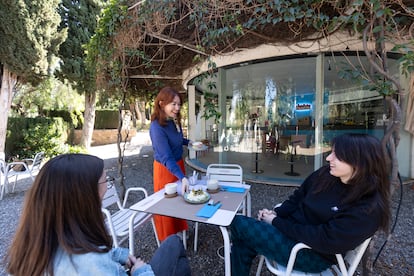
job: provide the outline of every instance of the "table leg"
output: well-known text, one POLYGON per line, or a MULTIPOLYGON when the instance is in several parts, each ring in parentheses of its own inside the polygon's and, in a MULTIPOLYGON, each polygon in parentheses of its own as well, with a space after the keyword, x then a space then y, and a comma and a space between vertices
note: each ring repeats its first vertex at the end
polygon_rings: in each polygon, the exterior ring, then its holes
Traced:
POLYGON ((224 252, 225 270, 225 276, 231 276, 231 269, 230 250, 230 241, 229 234, 226 227, 222 226, 220 226, 220 230, 221 230, 223 236, 224 246, 224 252))

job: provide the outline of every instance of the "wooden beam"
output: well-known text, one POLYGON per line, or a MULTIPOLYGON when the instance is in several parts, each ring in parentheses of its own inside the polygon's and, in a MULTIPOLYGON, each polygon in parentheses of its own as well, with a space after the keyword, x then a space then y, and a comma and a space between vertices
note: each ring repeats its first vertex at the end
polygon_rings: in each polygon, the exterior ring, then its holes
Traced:
POLYGON ((133 9, 138 6, 144 3, 145 1, 146 0, 143 0, 139 1, 127 9, 129 10, 133 9))
POLYGON ((169 43, 175 45, 180 46, 184 48, 192 51, 203 55, 208 56, 208 54, 195 48, 193 45, 190 45, 183 43, 176 39, 165 36, 161 34, 149 33, 147 33, 148 35, 158 39, 169 43))
POLYGON ((129 76, 129 78, 142 79, 167 79, 178 80, 182 80, 182 77, 163 76, 157 75, 131 75, 133 76, 129 76))

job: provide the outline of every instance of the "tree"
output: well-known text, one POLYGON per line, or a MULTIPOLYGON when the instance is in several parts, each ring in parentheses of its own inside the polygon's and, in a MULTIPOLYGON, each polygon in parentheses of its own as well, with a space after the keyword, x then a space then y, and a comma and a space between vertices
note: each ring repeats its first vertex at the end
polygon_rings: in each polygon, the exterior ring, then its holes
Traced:
POLYGON ((0 26, 0 71, 1 75, 0 102, 0 152, 4 152, 5 145, 8 116, 13 96, 16 92, 16 84, 28 82, 35 85, 44 78, 51 72, 55 54, 57 53, 59 46, 64 40, 66 36, 66 30, 58 31, 57 27, 60 22, 60 17, 57 11, 58 0, 51 0, 47 1, 39 0, 26 0, 22 1, 14 0, 0 0, 0 20, 2 23, 0 26))
POLYGON ((64 0, 59 4, 59 10, 62 20, 59 29, 68 29, 68 36, 65 42, 61 45, 59 50, 60 64, 57 76, 61 79, 67 79, 76 89, 80 93, 85 94, 85 100, 84 121, 81 142, 82 147, 89 148, 91 143, 94 126, 95 116, 96 87, 95 83, 95 70, 85 64, 86 54, 84 45, 87 44, 94 33, 96 28, 99 14, 101 10, 102 1, 98 0, 80 0, 76 1, 64 0))

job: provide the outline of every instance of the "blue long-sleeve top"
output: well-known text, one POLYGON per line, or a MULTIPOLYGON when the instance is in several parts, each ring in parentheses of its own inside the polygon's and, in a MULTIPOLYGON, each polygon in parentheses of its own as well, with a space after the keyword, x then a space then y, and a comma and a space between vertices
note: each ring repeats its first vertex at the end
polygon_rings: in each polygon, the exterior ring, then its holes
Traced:
POLYGON ((185 176, 181 170, 177 163, 182 157, 183 153, 183 145, 189 145, 189 140, 183 137, 183 132, 180 126, 179 132, 173 120, 168 120, 166 126, 161 126, 157 120, 153 120, 150 125, 150 138, 151 138, 154 155, 155 160, 163 165, 173 174, 180 180, 185 176))
POLYGON ((349 204, 342 204, 341 201, 352 187, 348 184, 342 183, 339 178, 333 176, 329 173, 329 169, 321 168, 309 176, 299 188, 279 207, 274 208, 278 216, 272 220, 272 224, 276 227, 284 234, 295 241, 302 242, 312 247, 312 249, 332 259, 332 254, 343 253, 353 249, 375 233, 379 227, 381 219, 381 210, 378 205, 379 193, 377 192, 363 197, 357 201, 349 204), (318 193, 314 193, 315 188, 322 179, 324 180, 328 177, 332 183, 328 189, 318 193), (321 169, 323 172, 321 176, 321 169))

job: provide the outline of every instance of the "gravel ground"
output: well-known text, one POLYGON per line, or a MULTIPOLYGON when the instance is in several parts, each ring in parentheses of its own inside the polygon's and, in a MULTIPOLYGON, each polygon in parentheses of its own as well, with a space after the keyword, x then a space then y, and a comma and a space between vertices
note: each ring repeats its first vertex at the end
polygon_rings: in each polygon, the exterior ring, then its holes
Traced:
MULTIPOLYGON (((402 188, 402 200, 398 219, 393 233, 390 237, 374 266, 373 275, 414 275, 414 244, 413 239, 414 233, 413 222, 414 190, 412 184, 405 184, 402 188)), ((193 229, 193 222, 188 222, 190 227, 187 253, 194 276, 210 275, 224 275, 224 261, 218 256, 217 251, 222 245, 222 236, 218 227, 199 224, 199 241, 197 254, 192 251, 194 234, 193 229)), ((152 151, 148 133, 144 132, 139 132, 126 147, 123 167, 126 187, 139 186, 146 188, 149 193, 153 193, 152 178, 152 151)), ((4 199, 0 201, 0 259, 3 260, 17 225, 21 211, 25 192, 30 185, 24 180, 19 183, 14 193, 6 194, 4 199)), ((271 206, 286 199, 292 192, 294 188, 288 187, 253 184, 251 188, 252 204, 252 214, 256 214, 259 209, 271 206)), ((151 225, 147 224, 135 236, 135 252, 145 260, 149 260, 156 248, 156 244, 151 225)), ((108 171, 108 175, 117 176, 117 149, 115 145, 108 145, 92 148, 91 153, 105 159, 105 166, 108 171)), ((376 257, 386 238, 379 234, 371 243, 374 258, 376 257)), ((393 201, 393 209, 394 217, 398 208, 401 189, 399 188, 394 192, 393 201)), ((256 257, 250 274, 254 276, 258 261, 256 257)), ((0 276, 6 275, 3 262, 0 265, 0 276)), ((264 267, 261 275, 272 275, 264 267)), ((191 169, 187 168, 187 172, 191 174, 191 169)), ((127 241, 122 245, 127 247, 127 241)))

